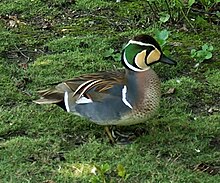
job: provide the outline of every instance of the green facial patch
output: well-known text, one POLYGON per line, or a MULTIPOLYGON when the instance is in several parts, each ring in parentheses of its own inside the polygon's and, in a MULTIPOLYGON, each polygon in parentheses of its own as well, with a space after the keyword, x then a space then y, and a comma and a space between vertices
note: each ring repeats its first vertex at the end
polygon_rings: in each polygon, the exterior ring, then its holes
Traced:
POLYGON ((144 50, 146 50, 146 52, 147 54, 151 52, 153 49, 153 47, 149 46, 145 46, 134 44, 129 44, 125 49, 125 56, 127 60, 128 63, 134 66, 136 66, 135 61, 134 63, 135 57, 136 55, 144 50))

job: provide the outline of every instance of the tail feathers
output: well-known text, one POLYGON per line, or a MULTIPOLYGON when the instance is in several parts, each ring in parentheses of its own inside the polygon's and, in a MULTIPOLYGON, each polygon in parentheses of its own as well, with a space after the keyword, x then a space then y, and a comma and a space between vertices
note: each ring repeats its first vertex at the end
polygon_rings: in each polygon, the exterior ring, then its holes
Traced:
POLYGON ((34 102, 38 104, 56 104, 63 101, 64 97, 64 92, 62 91, 60 91, 56 89, 46 89, 48 90, 44 90, 38 91, 38 94, 42 97, 39 99, 32 102, 34 102))
POLYGON ((32 102, 39 104, 55 104, 61 102, 62 100, 55 99, 51 99, 41 98, 42 99, 35 100, 32 102))

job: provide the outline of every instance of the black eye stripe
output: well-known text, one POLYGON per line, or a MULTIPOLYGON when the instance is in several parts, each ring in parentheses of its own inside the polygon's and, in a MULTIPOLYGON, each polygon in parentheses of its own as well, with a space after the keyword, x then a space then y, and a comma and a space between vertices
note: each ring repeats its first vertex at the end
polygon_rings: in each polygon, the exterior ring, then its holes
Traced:
POLYGON ((153 47, 148 47, 148 49, 146 49, 146 56, 147 56, 154 50, 156 49, 153 47))

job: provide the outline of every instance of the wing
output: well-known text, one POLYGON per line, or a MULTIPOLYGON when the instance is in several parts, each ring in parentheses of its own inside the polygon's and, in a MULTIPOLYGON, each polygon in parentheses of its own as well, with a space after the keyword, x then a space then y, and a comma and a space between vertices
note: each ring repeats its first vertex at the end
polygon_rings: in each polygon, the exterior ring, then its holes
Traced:
POLYGON ((104 94, 108 93, 108 91, 116 85, 123 85, 125 82, 125 76, 124 78, 125 72, 123 71, 115 71, 113 72, 100 72, 95 74, 85 75, 69 80, 68 80, 64 82, 69 88, 69 89, 73 91, 73 96, 78 96, 78 98, 82 97, 83 96, 89 98, 93 100, 97 100, 101 99, 104 94))
POLYGON ((123 102, 122 97, 123 99, 122 91, 125 84, 125 71, 114 71, 112 72, 100 72, 95 74, 85 75, 80 76, 63 82, 58 84, 53 88, 45 90, 42 90, 38 92, 41 96, 41 99, 34 101, 35 103, 42 104, 49 104, 54 103, 58 105, 68 112, 73 112, 80 115, 88 118, 93 121, 103 121, 116 120, 121 118, 122 114, 127 112, 131 110, 131 108, 123 102))
POLYGON ((101 72, 94 74, 84 75, 68 80, 56 84, 56 86, 49 89, 42 90, 38 91, 38 93, 41 97, 41 99, 36 100, 33 102, 40 104, 48 104, 61 102, 64 98, 64 93, 67 92, 72 94, 72 98, 78 99, 83 96, 87 97, 94 100, 99 100, 99 97, 103 98, 102 97, 104 93, 105 93, 115 85, 118 84, 123 84, 125 81, 124 76, 124 71, 114 71, 112 72, 101 72))

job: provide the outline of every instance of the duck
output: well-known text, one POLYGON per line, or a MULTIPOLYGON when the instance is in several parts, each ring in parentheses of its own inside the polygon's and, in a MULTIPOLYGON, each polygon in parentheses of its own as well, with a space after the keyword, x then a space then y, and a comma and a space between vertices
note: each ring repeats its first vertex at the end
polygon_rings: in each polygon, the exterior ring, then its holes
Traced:
POLYGON ((38 91, 41 98, 33 101, 38 104, 55 104, 62 108, 65 111, 88 119, 92 122, 105 127, 105 130, 111 142, 114 144, 115 140, 109 129, 110 126, 122 126, 133 125, 145 122, 155 114, 159 107, 161 95, 161 83, 159 77, 151 67, 151 65, 161 62, 172 65, 176 65, 178 63, 172 59, 165 56, 159 44, 152 36, 145 34, 141 34, 130 39, 124 47, 121 54, 121 61, 124 67, 124 70, 106 71, 101 71, 96 73, 86 74, 67 80, 61 82, 51 88, 38 91))

